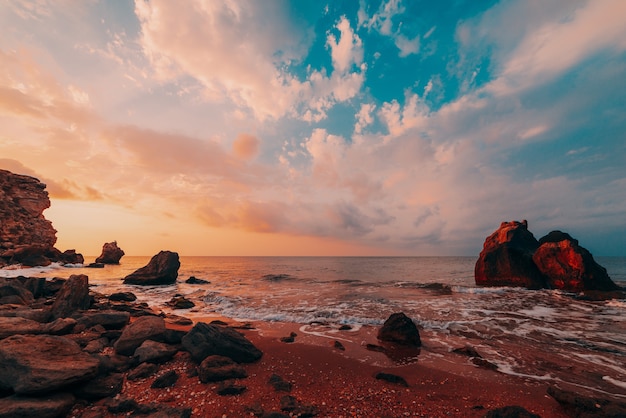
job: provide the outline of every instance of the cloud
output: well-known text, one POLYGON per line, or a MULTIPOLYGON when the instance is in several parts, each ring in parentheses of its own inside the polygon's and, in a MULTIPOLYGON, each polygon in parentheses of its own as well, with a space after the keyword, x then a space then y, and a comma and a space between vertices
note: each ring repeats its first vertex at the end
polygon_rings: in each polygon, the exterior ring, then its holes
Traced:
POLYGON ((238 135, 233 144, 233 151, 235 155, 240 158, 248 160, 254 158, 258 154, 259 148, 259 139, 252 135, 243 133, 238 135))

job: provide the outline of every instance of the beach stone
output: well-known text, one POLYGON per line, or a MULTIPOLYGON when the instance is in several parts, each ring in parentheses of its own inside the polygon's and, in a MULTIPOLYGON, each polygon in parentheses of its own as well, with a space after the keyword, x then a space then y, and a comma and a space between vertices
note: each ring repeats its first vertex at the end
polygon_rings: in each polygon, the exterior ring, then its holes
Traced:
POLYGON ((380 340, 405 345, 418 347, 421 346, 421 341, 418 329, 413 321, 403 313, 393 313, 384 323, 382 327, 379 330, 377 337, 380 340))
POLYGON ((539 247, 533 255, 533 260, 539 270, 547 279, 547 287, 568 291, 579 292, 586 290, 615 291, 620 289, 610 278, 606 270, 596 262, 590 252, 579 245, 578 240, 572 238, 569 234, 558 231, 553 231, 539 240, 539 247))
POLYGON ((96 258, 95 262, 105 264, 119 264, 120 260, 125 254, 123 250, 119 248, 116 241, 111 242, 103 244, 102 252, 100 256, 96 258))
POLYGON ((155 379, 150 388, 164 388, 174 386, 179 377, 175 370, 170 370, 159 376, 155 379))
POLYGON ((201 362, 210 355, 219 355, 228 357, 239 363, 249 363, 259 360, 262 356, 262 352, 257 348, 244 336, 235 330, 229 327, 207 324, 199 321, 182 339, 183 348, 191 354, 193 360, 197 363, 201 362))
POLYGON ((33 320, 17 317, 0 317, 0 340, 14 335, 23 334, 41 334, 45 328, 40 323, 33 320))
MULTIPOLYGON (((45 290, 46 278, 38 278, 19 276, 15 278, 8 278, 4 280, 10 283, 19 283, 23 287, 32 293, 33 297, 37 298, 45 296, 45 290)), ((0 279, 0 283, 3 281, 0 279)))
POLYGON ((151 259, 147 265, 137 270, 124 278, 124 284, 149 285, 167 285, 175 283, 178 275, 178 271, 180 264, 178 253, 167 251, 161 251, 151 259))
POLYGON ((142 363, 134 369, 129 372, 127 376, 127 380, 135 380, 148 377, 153 375, 159 370, 159 366, 155 364, 151 363, 142 363))
POLYGON ((381 372, 379 372, 374 375, 375 379, 379 380, 383 380, 392 383, 407 387, 409 386, 405 379, 403 377, 393 374, 381 372))
POLYGON ((137 298, 135 294, 131 292, 116 292, 118 293, 114 293, 109 296, 109 300, 114 301, 119 301, 132 302, 136 300, 137 300, 137 298))
POLYGON ((18 281, 12 281, 0 284, 0 304, 4 304, 29 305, 34 301, 34 297, 31 291, 27 289, 18 281))
POLYGON ((174 296, 171 300, 167 302, 168 303, 166 304, 174 309, 189 309, 194 307, 196 305, 191 301, 183 296, 174 296))
POLYGON ((29 397, 13 395, 4 398, 0 398, 0 418, 27 418, 31 417, 44 418, 58 418, 67 416, 75 402, 75 397, 68 393, 56 393, 41 397, 29 397))
POLYGON ((74 391, 74 395, 80 398, 88 400, 96 400, 108 397, 112 397, 121 392, 123 386, 124 376, 122 373, 114 373, 107 376, 101 376, 91 380, 80 386, 74 391))
POLYGON ((168 344, 150 340, 146 340, 135 350, 133 359, 139 363, 149 362, 152 363, 163 363, 169 361, 178 351, 178 349, 168 344))
POLYGON ((202 383, 217 382, 232 379, 246 378, 248 376, 246 371, 239 365, 229 358, 227 357, 216 355, 212 355, 205 358, 198 367, 198 375, 199 379, 202 383))
POLYGON ((499 408, 492 410, 488 411, 484 416, 484 418, 541 418, 540 415, 532 413, 520 406, 504 406, 506 407, 499 408))
POLYGON ((273 387, 275 391, 280 392, 280 391, 285 392, 291 392, 292 388, 292 383, 283 379, 282 377, 276 374, 272 374, 269 379, 268 383, 273 387))
POLYGON ((563 390, 554 386, 549 386, 546 392, 559 403, 570 417, 602 417, 619 418, 626 417, 626 403, 612 399, 585 396, 574 392, 563 390))
POLYGON ((535 289, 544 288, 546 284, 544 277, 533 261, 533 255, 539 246, 539 243, 528 229, 527 221, 512 221, 510 222, 502 222, 500 226, 496 231, 486 238, 481 252, 475 266, 475 283, 480 286, 514 286, 535 289))
POLYGON ((155 316, 141 316, 125 327, 119 339, 115 342, 114 347, 117 354, 130 356, 134 354, 135 350, 146 340, 152 340, 163 341, 166 331, 165 322, 163 318, 155 316))
POLYGON ((12 389, 17 395, 44 393, 60 389, 69 385, 93 378, 97 374, 99 361, 81 350, 78 344, 64 337, 41 335, 15 335, 0 341, 0 389, 12 389))
POLYGON ((216 393, 221 396, 231 396, 238 395, 242 393, 247 390, 246 386, 238 385, 233 382, 227 381, 229 382, 223 382, 218 388, 216 393))
POLYGON ((52 322, 43 325, 43 333, 54 335, 65 335, 71 333, 77 323, 76 319, 70 318, 58 318, 52 322))
POLYGON ((104 310, 102 311, 90 311, 82 313, 77 322, 88 328, 98 325, 100 325, 106 329, 109 330, 121 329, 130 323, 130 314, 126 312, 111 310, 104 310))
POLYGON ((61 287, 51 308, 51 313, 53 318, 58 318, 69 317, 78 310, 84 310, 88 309, 91 303, 91 299, 89 295, 88 276, 84 275, 72 275, 61 287))
POLYGON ((210 282, 206 280, 202 279, 199 279, 193 276, 190 276, 185 282, 185 283, 190 284, 199 285, 206 284, 210 284, 210 282))

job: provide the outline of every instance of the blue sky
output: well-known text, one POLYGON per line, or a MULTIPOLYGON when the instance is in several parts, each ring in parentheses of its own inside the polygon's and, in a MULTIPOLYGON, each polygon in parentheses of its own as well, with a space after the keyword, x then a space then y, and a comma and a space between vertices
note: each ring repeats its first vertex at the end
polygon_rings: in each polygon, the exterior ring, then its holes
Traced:
POLYGON ((527 219, 537 239, 555 228, 568 232, 596 255, 626 255, 626 31, 626 3, 618 0, 532 2, 528 1, 342 1, 338 2, 264 1, 46 1, 8 1, 0 4, 0 168, 37 176, 47 183, 53 206, 44 213, 58 229, 59 246, 97 255, 103 242, 116 239, 128 254, 149 255, 165 247, 189 255, 477 255, 485 238, 503 221, 527 219))

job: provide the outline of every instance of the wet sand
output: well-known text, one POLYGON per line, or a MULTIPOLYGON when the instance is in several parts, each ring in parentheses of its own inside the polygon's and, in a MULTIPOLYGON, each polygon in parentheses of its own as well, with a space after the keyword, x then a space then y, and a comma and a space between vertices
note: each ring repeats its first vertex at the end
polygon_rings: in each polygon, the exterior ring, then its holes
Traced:
MULTIPOLYGON (((187 353, 181 352, 171 361, 162 365, 157 375, 169 370, 176 370, 180 377, 173 387, 161 389, 150 388, 155 376, 133 381, 126 380, 120 397, 132 398, 141 403, 156 402, 172 406, 191 408, 193 417, 228 417, 259 416, 263 413, 280 412, 287 415, 314 412, 319 417, 394 417, 417 416, 440 417, 450 416, 467 417, 483 417, 489 410, 510 405, 518 405, 543 417, 567 417, 558 403, 546 393, 548 383, 511 376, 473 364, 470 357, 442 350, 431 351, 428 346, 436 346, 425 334, 422 338, 424 344, 419 353, 405 350, 394 350, 387 354, 369 349, 366 344, 380 345, 376 338, 377 327, 365 327, 349 330, 331 329, 326 325, 312 326, 284 323, 255 323, 250 330, 240 330, 264 353, 261 360, 256 363, 244 365, 249 377, 233 382, 246 388, 242 394, 222 396, 216 393, 221 384, 202 384, 194 374, 195 365, 191 362, 187 353), (291 391, 277 391, 269 382, 274 374, 291 384, 291 391), (379 371, 404 378, 408 386, 374 378, 379 371), (289 336, 292 332, 296 334, 292 343, 282 342, 281 338, 289 336), (291 396, 291 411, 285 410, 285 396, 291 396), (335 340, 342 344, 344 351, 335 346, 335 340)), ((104 409, 97 403, 93 406, 74 409, 72 416, 96 414, 100 416, 116 416, 109 413, 101 414, 104 409)))

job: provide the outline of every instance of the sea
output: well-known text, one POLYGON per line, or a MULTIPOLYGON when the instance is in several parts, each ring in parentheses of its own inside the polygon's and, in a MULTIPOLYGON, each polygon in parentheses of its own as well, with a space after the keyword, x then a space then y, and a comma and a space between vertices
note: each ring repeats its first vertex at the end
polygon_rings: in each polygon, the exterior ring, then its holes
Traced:
MULTIPOLYGON (((626 300, 584 301, 564 291, 495 287, 476 287, 474 281, 475 257, 182 257, 177 284, 167 286, 147 286, 123 285, 122 278, 148 263, 150 257, 124 256, 120 265, 109 265, 101 269, 87 268, 82 265, 0 269, 0 277, 22 276, 68 278, 71 274, 87 274, 93 291, 107 295, 115 292, 132 291, 142 301, 165 312, 193 318, 228 318, 240 321, 301 323, 300 331, 339 339, 337 331, 341 325, 349 325, 352 330, 370 326, 380 326, 393 312, 405 312, 418 326, 428 355, 436 356, 460 347, 472 346, 489 362, 497 366, 499 372, 535 381, 543 381, 573 389, 582 389, 593 394, 626 399, 626 300), (165 305, 176 294, 185 296, 196 304, 195 308, 173 311, 165 305), (206 280, 207 284, 193 285, 184 282, 190 277, 206 280)), ((626 257, 595 257, 596 261, 607 269, 610 277, 620 286, 626 287, 626 257)))

